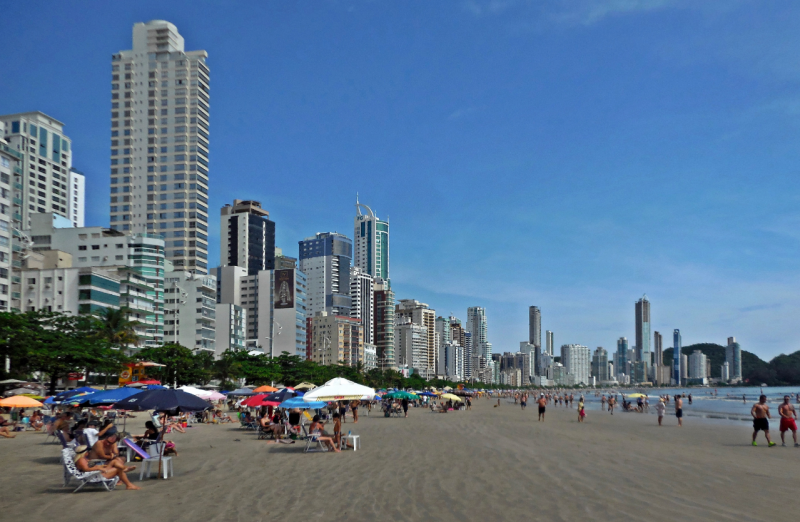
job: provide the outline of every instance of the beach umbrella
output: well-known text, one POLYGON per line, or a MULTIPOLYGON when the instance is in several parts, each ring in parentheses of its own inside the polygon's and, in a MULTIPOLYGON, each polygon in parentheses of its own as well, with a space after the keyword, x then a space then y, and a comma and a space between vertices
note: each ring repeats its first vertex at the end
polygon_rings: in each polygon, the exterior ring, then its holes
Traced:
POLYGON ((291 398, 298 396, 299 394, 288 388, 284 388, 279 391, 270 394, 265 397, 264 401, 264 405, 273 406, 277 406, 283 402, 291 398))
POLYGON ((437 397, 438 396, 434 393, 432 393, 430 392, 426 391, 419 394, 421 396, 433 397, 437 397))
POLYGON ((0 381, 0 385, 18 384, 26 382, 26 381, 19 380, 15 379, 5 379, 7 380, 0 381))
POLYGON ((183 412, 187 412, 202 411, 211 407, 207 402, 198 397, 180 390, 162 389, 164 390, 146 390, 122 400, 114 404, 114 409, 121 409, 135 411, 145 411, 154 410, 160 412, 164 412, 174 415, 183 412))
POLYGON ((316 385, 306 382, 304 382, 294 386, 295 391, 296 390, 310 390, 316 388, 316 385))
POLYGON ((254 393, 270 393, 277 392, 278 390, 279 389, 268 385, 263 385, 253 390, 254 393))
POLYGON ((36 400, 40 401, 45 399, 45 397, 36 394, 30 393, 24 393, 26 394, 21 394, 19 395, 23 396, 36 400))
POLYGON ((334 378, 327 382, 323 385, 306 393, 303 398, 306 402, 323 401, 354 400, 369 400, 375 396, 375 390, 370 387, 358 384, 343 378, 334 378))
POLYGON ((321 401, 306 402, 300 397, 295 397, 286 400, 278 405, 279 408, 290 409, 298 408, 301 409, 320 409, 325 407, 326 403, 321 401))
POLYGON ((384 396, 385 399, 399 399, 416 400, 420 398, 415 394, 403 391, 397 391, 395 392, 389 393, 384 396))
POLYGON ((3 395, 8 396, 10 396, 28 394, 32 392, 32 390, 28 388, 18 388, 6 391, 3 395))
POLYGON ((250 396, 254 395, 253 391, 247 388, 239 388, 239 389, 229 392, 228 393, 229 396, 250 396))
POLYGON ((143 393, 145 390, 123 387, 111 390, 102 391, 75 398, 79 404, 100 405, 111 405, 129 397, 143 393))
POLYGON ((633 398, 646 397, 646 395, 641 393, 631 393, 633 394, 629 394, 625 397, 629 398, 633 398))
POLYGON ((34 408, 43 406, 43 403, 25 396, 18 395, 18 396, 11 397, 0 400, 0 406, 4 407, 19 408, 34 408))
POLYGON ((257 407, 264 406, 263 402, 268 394, 264 393, 251 396, 241 402, 241 406, 252 407, 257 407))
POLYGON ((210 396, 204 396, 203 398, 208 401, 215 401, 222 400, 226 399, 226 396, 220 393, 216 392, 212 392, 210 396))
POLYGON ((441 395, 440 399, 451 400, 461 402, 462 400, 461 398, 453 394, 448 393, 446 394, 441 395))

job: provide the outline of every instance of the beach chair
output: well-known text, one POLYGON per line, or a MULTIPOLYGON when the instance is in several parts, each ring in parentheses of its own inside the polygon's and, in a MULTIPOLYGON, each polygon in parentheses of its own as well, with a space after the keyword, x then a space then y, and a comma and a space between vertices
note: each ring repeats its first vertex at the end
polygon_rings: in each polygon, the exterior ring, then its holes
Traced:
POLYGON ((318 430, 316 432, 309 434, 306 439, 307 444, 304 450, 305 453, 312 452, 327 452, 328 448, 319 440, 322 435, 318 430))
POLYGON ((74 462, 74 451, 70 448, 66 448, 62 450, 62 462, 64 470, 64 487, 67 487, 72 479, 82 482, 73 492, 74 493, 78 491, 88 484, 103 486, 108 491, 113 490, 120 479, 115 477, 109 479, 104 477, 100 471, 82 472, 78 470, 74 462))
POLYGON ((157 442, 150 445, 147 449, 148 458, 143 458, 141 463, 139 480, 142 481, 145 474, 150 478, 151 468, 154 465, 157 472, 159 459, 162 461, 162 471, 164 480, 174 476, 173 456, 162 456, 167 443, 162 442, 157 442))

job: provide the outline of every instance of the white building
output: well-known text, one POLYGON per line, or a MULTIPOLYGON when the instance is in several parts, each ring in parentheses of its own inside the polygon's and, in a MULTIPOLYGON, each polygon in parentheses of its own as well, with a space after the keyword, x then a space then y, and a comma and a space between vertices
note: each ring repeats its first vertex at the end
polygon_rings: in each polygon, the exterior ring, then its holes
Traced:
POLYGON ((694 350, 692 354, 689 356, 688 365, 689 366, 688 373, 688 378, 691 379, 703 380, 705 385, 706 378, 707 356, 700 350, 694 350))
POLYGON ((412 322, 409 317, 396 317, 394 328, 394 353, 399 365, 413 368, 414 372, 420 374, 425 378, 429 378, 428 365, 428 329, 423 325, 412 322))
POLYGON ((467 311, 467 321, 465 327, 466 331, 472 334, 472 355, 482 357, 490 361, 492 352, 491 346, 488 342, 488 328, 485 309, 481 307, 469 307, 467 311))
POLYGON ((193 351, 207 351, 216 354, 216 277, 212 275, 197 275, 191 272, 181 271, 171 271, 166 273, 164 295, 164 341, 179 344, 193 351))
POLYGON ((301 357, 302 359, 306 359, 306 314, 306 287, 307 283, 305 275, 302 271, 293 268, 273 271, 274 286, 273 291, 273 319, 274 323, 273 336, 273 351, 277 356, 284 352, 301 357))
POLYGON ((307 238, 299 242, 299 268, 307 277, 307 294, 306 311, 307 317, 315 317, 317 312, 325 311, 330 315, 350 316, 351 307, 350 286, 350 265, 352 257, 352 241, 344 235, 336 233, 318 233, 314 236, 307 238))
POLYGON ((245 336, 246 320, 246 313, 245 309, 238 305, 226 303, 217 303, 215 307, 216 312, 215 339, 216 357, 218 358, 225 352, 229 350, 236 351, 242 351, 246 349, 246 340, 245 336))
POLYGON ((364 334, 365 344, 375 345, 374 326, 375 316, 374 305, 375 296, 374 285, 374 278, 364 272, 358 266, 351 268, 350 277, 350 292, 351 302, 350 317, 360 320, 364 328, 364 334))
POLYGON ((454 341, 449 340, 442 343, 439 350, 439 369, 437 373, 447 379, 453 381, 458 381, 464 379, 464 348, 454 341))
POLYGON ((22 185, 22 171, 21 167, 23 155, 19 152, 9 147, 2 137, 4 133, 4 123, 0 120, 0 312, 7 312, 11 310, 12 246, 14 242, 13 229, 19 227, 20 214, 17 207, 13 206, 12 201, 19 199, 22 185))
POLYGON ((418 366, 414 366, 409 362, 405 363, 413 367, 417 373, 421 374, 427 379, 433 378, 436 373, 436 368, 439 347, 437 343, 436 328, 436 312, 426 304, 412 299, 404 299, 399 301, 395 308, 395 339, 397 339, 397 325, 402 323, 407 320, 417 325, 424 326, 426 333, 426 350, 421 359, 417 362, 418 366))
POLYGON ((378 367, 377 362, 377 347, 373 344, 369 344, 365 343, 364 346, 363 370, 366 372, 370 370, 374 369, 378 367))
MULTIPOLYGON (((9 147, 21 153, 19 186, 14 186, 14 212, 19 214, 20 229, 26 229, 30 223, 30 215, 34 213, 52 212, 68 219, 71 215, 71 193, 70 173, 72 165, 72 150, 71 141, 63 132, 63 123, 43 113, 37 111, 0 116, 0 120, 3 124, 3 136, 9 147)), ((73 226, 79 226, 73 219, 73 226)))
POLYGON ((19 303, 21 311, 32 311, 37 310, 73 314, 94 313, 107 308, 118 309, 120 301, 120 280, 116 272, 90 267, 79 268, 75 267, 55 267, 55 263, 39 263, 40 268, 27 268, 18 272, 21 280, 19 303))
POLYGON ((250 276, 246 268, 237 266, 229 266, 216 268, 217 286, 217 303, 236 305, 245 310, 246 327, 245 332, 246 345, 249 350, 261 351, 273 357, 281 354, 274 350, 273 343, 275 326, 273 315, 273 295, 274 283, 272 271, 262 271, 250 276))
POLYGON ((73 228, 68 220, 55 214, 30 214, 31 228, 26 231, 33 243, 32 251, 41 253, 50 250, 65 252, 72 256, 72 267, 97 267, 116 271, 120 279, 120 306, 129 310, 128 319, 137 323, 134 329, 139 339, 139 347, 162 346, 164 339, 163 329, 164 321, 164 279, 165 275, 164 240, 147 234, 126 234, 116 230, 99 227, 73 228))
POLYGON ((111 66, 111 144, 110 153, 111 195, 110 212, 111 228, 127 232, 159 234, 165 238, 167 257, 178 270, 193 270, 203 275, 208 272, 208 236, 209 70, 206 64, 207 51, 184 51, 184 40, 174 25, 165 21, 154 20, 133 25, 133 48, 113 55, 111 66))
POLYGON ((574 344, 570 344, 561 346, 561 361, 567 374, 574 377, 574 384, 581 384, 588 385, 590 376, 591 358, 590 349, 586 346, 574 344))
POLYGON ((379 219, 368 206, 359 203, 357 198, 356 206, 357 212, 354 225, 354 245, 353 262, 354 266, 360 268, 362 272, 376 278, 380 278, 384 280, 389 280, 389 223, 379 219), (366 216, 360 212, 362 208, 366 211, 366 216))
POLYGON ((721 381, 724 382, 728 382, 730 379, 730 367, 728 362, 727 361, 721 365, 721 381))

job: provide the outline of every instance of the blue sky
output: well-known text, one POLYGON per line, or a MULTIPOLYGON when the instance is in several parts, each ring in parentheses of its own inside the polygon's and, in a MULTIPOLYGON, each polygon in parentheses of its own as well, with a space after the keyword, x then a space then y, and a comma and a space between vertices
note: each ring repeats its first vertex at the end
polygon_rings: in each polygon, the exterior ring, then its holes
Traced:
POLYGON ((634 337, 634 302, 645 292, 651 301, 653 326, 670 344, 672 328, 681 328, 684 342, 724 342, 730 334, 764 359, 798 350, 800 203, 800 43, 796 26, 800 5, 794 2, 625 0, 475 1, 458 2, 21 2, 5 5, 4 53, 0 56, 0 113, 41 110, 65 122, 75 153, 75 167, 87 173, 87 225, 108 225, 111 54, 131 47, 131 26, 136 22, 163 18, 176 24, 190 50, 207 49, 211 71, 211 263, 218 259, 218 208, 236 198, 259 199, 277 224, 278 245, 289 255, 297 255, 297 241, 316 232, 339 231, 352 236, 355 195, 391 222, 391 277, 398 297, 428 302, 439 314, 466 317, 467 306, 485 306, 495 351, 514 351, 527 335, 527 306, 540 305, 544 329, 554 330, 556 344, 577 343, 614 349, 618 336, 634 337))

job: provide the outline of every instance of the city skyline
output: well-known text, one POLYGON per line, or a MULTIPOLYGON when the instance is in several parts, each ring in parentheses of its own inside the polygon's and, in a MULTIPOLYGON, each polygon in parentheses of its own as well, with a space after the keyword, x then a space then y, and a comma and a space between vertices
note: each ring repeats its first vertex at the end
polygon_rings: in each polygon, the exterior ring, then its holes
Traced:
MULTIPOLYGON (((186 41, 186 49, 205 49, 214 72, 209 220, 209 267, 219 258, 218 208, 236 198, 258 199, 278 224, 275 244, 294 257, 294 243, 317 232, 338 231, 351 237, 353 193, 392 222, 392 283, 397 299, 413 298, 464 319, 466 308, 477 304, 488 309, 495 352, 512 351, 526 335, 528 302, 536 302, 544 314, 543 329, 554 331, 560 342, 605 347, 621 336, 636 339, 630 319, 630 300, 646 291, 654 303, 652 332, 682 328, 685 344, 723 341, 734 334, 745 349, 766 359, 796 350, 790 326, 799 304, 789 290, 799 278, 789 262, 796 255, 795 215, 785 199, 797 189, 797 181, 788 176, 798 132, 785 126, 792 104, 769 81, 784 76, 782 56, 770 55, 764 80, 745 78, 756 94, 738 105, 732 92, 716 89, 745 57, 709 54, 713 67, 676 63, 676 56, 662 56, 653 66, 655 76, 676 74, 677 95, 664 97, 656 82, 645 82, 639 96, 628 89, 617 95, 608 91, 609 75, 596 78, 611 107, 629 107, 640 115, 617 119, 601 107, 586 105, 599 94, 582 83, 587 92, 555 93, 565 80, 548 60, 534 61, 533 74, 550 73, 548 86, 519 71, 521 56, 498 64, 498 79, 531 84, 560 111, 572 100, 584 111, 575 118, 590 133, 608 125, 617 133, 608 156, 598 152, 608 143, 588 140, 586 165, 569 158, 577 152, 562 144, 548 154, 545 132, 564 137, 587 137, 571 126, 551 123, 531 130, 509 110, 520 102, 523 118, 540 121, 557 117, 512 88, 506 104, 499 101, 500 87, 469 76, 468 88, 456 89, 459 72, 443 70, 432 95, 420 97, 424 74, 436 70, 436 62, 396 49, 389 40, 379 39, 373 51, 359 50, 348 38, 328 56, 339 69, 315 60, 290 64, 288 56, 312 56, 328 38, 344 37, 334 29, 313 39, 308 31, 331 15, 338 24, 353 24, 354 39, 370 26, 390 23, 364 4, 352 13, 333 7, 282 12, 267 7, 254 9, 253 23, 268 15, 267 35, 259 38, 241 14, 228 14, 227 21, 244 23, 237 39, 228 39, 218 7, 207 3, 204 16, 179 5, 142 4, 132 7, 100 5, 78 21, 65 5, 35 15, 16 5, 8 10, 21 23, 9 28, 12 40, 27 40, 25 27, 53 26, 35 45, 21 46, 17 56, 0 61, 10 77, 25 77, 29 81, 3 83, 1 114, 40 111, 62 122, 75 154, 73 167, 87 175, 86 226, 109 226, 108 199, 110 56, 130 46, 132 24, 161 18, 175 25, 186 41), (703 136, 708 155, 668 133, 680 149, 660 148, 635 136, 653 120, 667 133, 690 124, 686 136, 703 136), (550 189, 550 200, 580 204, 594 198, 584 213, 565 215, 542 198, 533 212, 515 203, 516 197, 532 195, 537 183, 550 189), (343 63, 341 52, 352 54, 358 62, 393 53, 404 65, 380 64, 371 83, 343 63), (636 224, 629 219, 638 210, 611 192, 634 178, 648 180, 634 199, 652 203, 636 224), (269 73, 255 82, 273 105, 266 105, 236 68, 247 70, 243 56, 267 61, 269 73), (280 178, 327 182, 324 194, 313 194, 280 178), (680 127, 651 102, 656 97, 682 115, 680 127), (679 198, 682 212, 670 216, 667 201, 652 198, 658 192, 679 198), (769 156, 760 156, 747 142, 770 136, 769 156), (263 133, 245 130, 250 114, 263 114, 263 133), (644 151, 627 159, 629 171, 612 155, 639 147, 644 151), (502 259, 517 278, 497 276, 491 267, 502 259), (405 189, 394 180, 403 175, 416 187, 430 184, 428 192, 405 189), (41 58, 57 44, 66 58, 56 63, 41 58), (381 109, 391 124, 367 131, 381 109), (444 137, 423 147, 426 126, 444 137), (672 165, 650 163, 645 156, 669 157, 676 151, 672 165), (702 122, 706 111, 725 117, 718 126, 702 122), (533 139, 536 151, 529 153, 512 136, 519 128, 526 148, 533 139), (593 260, 579 261, 574 249, 593 249, 593 260), (363 92, 346 87, 352 78, 366 81, 363 92), (446 201, 466 198, 474 203, 461 210, 446 201), (618 258, 619 251, 650 251, 650 255, 618 258), (477 128, 489 129, 488 146, 477 140, 477 128), (304 98, 280 94, 295 85, 304 98), (507 209, 499 220, 490 209, 498 204, 507 209), (588 182, 588 193, 573 187, 576 179, 588 182), (398 75, 404 68, 417 72, 410 80, 398 75), (715 102, 708 106, 704 91, 715 92, 715 102), (338 137, 323 127, 335 121, 345 122, 333 127, 338 137), (749 179, 749 170, 759 169, 758 183, 749 179), (758 123, 745 130, 736 118, 758 123), (474 87, 489 89, 489 97, 475 94, 474 87), (771 330, 760 331, 765 318, 771 318, 771 330), (93 39, 77 37, 92 26, 93 39), (446 235, 436 222, 452 223, 446 235), (707 76, 691 79, 698 70, 709 71, 707 76), (449 251, 464 255, 454 264, 449 251), (588 176, 600 164, 598 180, 588 176), (58 93, 49 79, 59 77, 58 93), (367 116, 348 116, 355 108, 367 116), (400 108, 411 107, 407 121, 400 108), (736 236, 736 247, 723 243, 736 236), (241 184, 253 186, 243 195, 241 184), (596 199, 598 186, 607 189, 596 199)), ((473 66, 484 74, 510 48, 548 45, 557 37, 547 18, 513 6, 494 12, 481 3, 482 9, 416 5, 435 21, 447 17, 456 23, 455 35, 488 44, 473 66), (532 17, 545 25, 537 30, 510 35, 507 30, 511 17, 532 17)), ((557 56, 559 64, 588 50, 582 38, 604 39, 612 30, 636 42, 661 19, 698 26, 712 9, 680 10, 667 7, 619 12, 561 26, 566 43, 557 56)), ((607 62, 622 84, 632 79, 618 68, 629 57, 637 67, 656 50, 645 44, 641 53, 611 52, 607 62)), ((753 4, 746 3, 719 14, 732 27, 745 24, 753 4)), ((429 41, 436 51, 446 53, 446 33, 429 41)), ((396 23, 406 26, 416 17, 398 8, 396 23)), ((742 36, 734 38, 740 49, 754 37, 742 36)), ((411 32, 411 42, 426 43, 425 37, 411 32)), ((451 58, 459 65, 467 58, 456 52, 451 58)), ((647 128, 643 139, 662 137, 647 128)), ((659 34, 659 43, 676 43, 659 34)))

